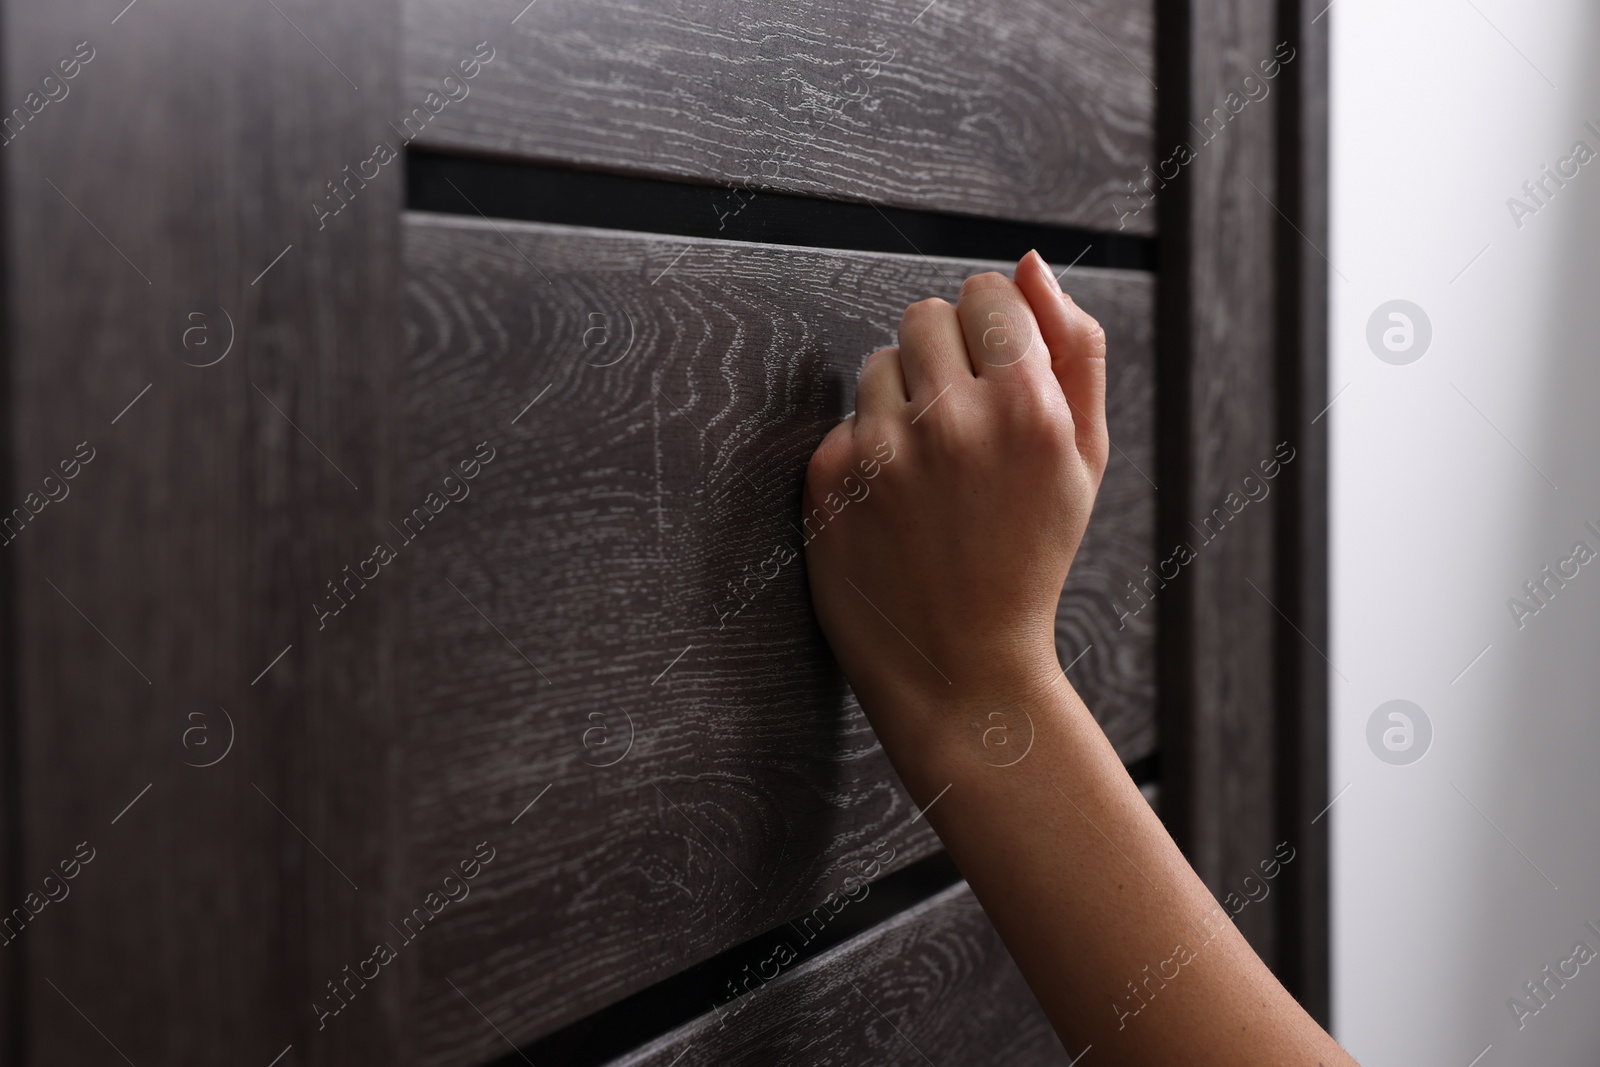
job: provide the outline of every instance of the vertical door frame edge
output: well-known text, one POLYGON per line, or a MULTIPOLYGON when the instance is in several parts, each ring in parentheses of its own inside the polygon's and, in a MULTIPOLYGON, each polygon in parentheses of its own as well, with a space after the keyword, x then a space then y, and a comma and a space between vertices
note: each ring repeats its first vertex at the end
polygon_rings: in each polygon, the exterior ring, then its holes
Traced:
MULTIPOLYGON (((0 908, 11 907, 23 897, 22 860, 23 852, 21 728, 16 558, 0 544, 0 908)), ((10 220, 10 159, 0 170, 0 501, 12 502, 17 481, 14 407, 16 370, 10 220)), ((0 953, 0 1067, 22 1067, 26 1048, 25 971, 27 942, 20 940, 0 953)), ((0 46, 9 46, 9 10, 0 8, 0 46)), ((8 73, 9 50, 0 47, 0 75, 8 73)), ((0 85, 9 85, 8 79, 0 77, 0 85)))
POLYGON ((1281 207, 1288 219, 1278 232, 1279 275, 1285 285, 1279 307, 1279 424, 1302 452, 1284 488, 1286 504, 1279 513, 1278 581, 1285 615, 1278 632, 1279 705, 1278 793, 1280 833, 1300 842, 1295 866, 1282 886, 1286 900, 1280 918, 1280 975, 1308 1011, 1324 1026, 1329 1025, 1330 951, 1328 802, 1332 799, 1329 780, 1328 541, 1328 398, 1329 74, 1329 5, 1326 0, 1279 0, 1280 32, 1300 53, 1286 83, 1279 118, 1278 170, 1281 207))
MULTIPOLYGON (((1272 798, 1275 836, 1296 850, 1276 884, 1268 934, 1256 948, 1318 1023, 1329 1024, 1329 843, 1324 810, 1329 801, 1328 716, 1327 434, 1321 417, 1327 397, 1328 31, 1325 0, 1276 0, 1276 36, 1297 50, 1273 88, 1273 121, 1249 134, 1271 142, 1275 196, 1252 208, 1271 218, 1274 289, 1271 361, 1248 369, 1272 382, 1274 439, 1288 441, 1297 450, 1276 488, 1272 523, 1275 626, 1269 650, 1273 709, 1247 719, 1246 728, 1267 756, 1267 766, 1251 766, 1249 752, 1231 758, 1242 746, 1201 715, 1200 700, 1221 701, 1221 692, 1202 693, 1197 646, 1203 621, 1229 606, 1200 603, 1192 574, 1163 588, 1158 654, 1162 818, 1219 900, 1246 870, 1223 869, 1228 857, 1260 846, 1216 804, 1227 774, 1270 778, 1249 784, 1272 798)), ((1197 397, 1196 289, 1199 210, 1193 172, 1168 182, 1157 196, 1159 247, 1157 323, 1158 546, 1190 538, 1190 519, 1220 498, 1225 486, 1198 483, 1197 397)), ((1197 99, 1196 83, 1208 59, 1197 54, 1196 25, 1232 27, 1238 20, 1237 0, 1157 0, 1157 159, 1190 138, 1197 99)))

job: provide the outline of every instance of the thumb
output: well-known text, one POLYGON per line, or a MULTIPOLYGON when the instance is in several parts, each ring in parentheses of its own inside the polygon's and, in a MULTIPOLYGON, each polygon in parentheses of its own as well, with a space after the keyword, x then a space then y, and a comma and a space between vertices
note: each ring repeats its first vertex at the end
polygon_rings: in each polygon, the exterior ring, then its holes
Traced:
POLYGON ((1105 412, 1106 380, 1106 342, 1103 328, 1062 291, 1051 269, 1036 251, 1030 251, 1018 264, 1013 279, 1030 304, 1050 354, 1052 370, 1072 411, 1078 451, 1097 473, 1102 473, 1108 461, 1109 443, 1105 412))

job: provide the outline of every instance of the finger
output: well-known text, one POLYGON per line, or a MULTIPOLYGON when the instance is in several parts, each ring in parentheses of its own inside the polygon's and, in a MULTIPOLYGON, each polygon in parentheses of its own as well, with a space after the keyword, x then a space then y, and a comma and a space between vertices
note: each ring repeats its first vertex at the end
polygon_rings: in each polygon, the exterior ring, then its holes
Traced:
POLYGON ((814 486, 831 486, 838 482, 843 473, 848 473, 853 453, 852 434, 858 419, 853 415, 834 426, 818 444, 808 462, 803 494, 803 509, 809 511, 812 505, 814 486))
POLYGON ((901 365, 900 350, 894 346, 876 351, 867 357, 862 368, 857 389, 856 412, 864 420, 877 416, 897 414, 904 409, 909 399, 901 365))
POLYGON ((963 286, 957 309, 973 370, 979 377, 1036 373, 1045 375, 1048 364, 1047 351, 1029 303, 1012 281, 1001 274, 991 272, 968 278, 963 286))
POLYGON ((1035 250, 1020 260, 1016 272, 1016 284, 1031 306, 1050 355, 1051 368, 1071 408, 1079 452, 1098 470, 1104 470, 1109 450, 1105 410, 1106 388, 1106 336, 1098 323, 1062 291, 1052 271, 1035 250))
POLYGON ((908 394, 913 400, 930 398, 953 384, 972 380, 973 372, 968 357, 961 324, 954 307, 942 299, 933 298, 918 302, 907 308, 900 326, 900 361, 908 394))

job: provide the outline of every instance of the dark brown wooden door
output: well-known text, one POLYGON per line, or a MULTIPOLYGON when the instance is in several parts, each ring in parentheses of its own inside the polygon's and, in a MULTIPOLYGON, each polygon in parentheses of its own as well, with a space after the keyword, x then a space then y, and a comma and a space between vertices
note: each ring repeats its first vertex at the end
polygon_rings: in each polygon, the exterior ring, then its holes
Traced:
MULTIPOLYGON (((888 765, 809 612, 798 522, 800 477, 816 440, 849 410, 860 360, 889 342, 904 305, 1039 247, 1110 335, 1112 462, 1056 622, 1061 664, 1217 890, 1321 804, 1317 708, 1319 673, 1291 636, 1318 632, 1316 264, 1283 235, 1291 217, 1315 238, 1315 66, 1293 75, 1156 200, 1148 177, 1169 141, 1287 32, 1316 63, 1299 8, 1113 2, 562 0, 134 1, 4 5, 7 360, 3 648, 4 902, 0 1062, 487 1063, 1069 1063, 996 935, 888 765), (1160 595, 1144 595, 1146 567, 1289 427, 1310 472, 1160 595)), ((1320 885, 1314 877, 1240 923, 1301 990, 1318 997, 1320 885)))

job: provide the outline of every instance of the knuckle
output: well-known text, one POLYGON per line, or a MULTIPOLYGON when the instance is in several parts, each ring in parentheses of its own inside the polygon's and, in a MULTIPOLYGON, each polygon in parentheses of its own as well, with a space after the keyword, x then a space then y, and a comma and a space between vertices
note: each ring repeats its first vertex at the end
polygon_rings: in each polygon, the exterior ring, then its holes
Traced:
POLYGON ((1012 426, 1025 436, 1030 447, 1053 453, 1071 440, 1072 428, 1070 419, 1062 409, 1064 405, 1050 403, 1039 389, 1027 389, 1010 408, 1012 426))
POLYGON ((1106 351, 1106 333, 1101 324, 1094 318, 1085 312, 1080 330, 1080 335, 1088 348, 1091 355, 1104 356, 1106 351))
POLYGON ((868 355, 863 363, 861 375, 864 377, 869 369, 876 367, 898 356, 898 349, 894 347, 885 347, 877 350, 868 355))
POLYGON ((869 355, 863 363, 857 380, 855 401, 859 418, 872 420, 875 416, 894 409, 894 399, 903 399, 903 386, 895 386, 897 381, 903 382, 903 371, 900 364, 899 349, 891 347, 876 351, 869 355))
POLYGON ((962 289, 963 295, 967 292, 998 287, 1008 286, 1012 283, 1006 276, 994 271, 988 271, 968 277, 963 283, 962 289))
POLYGON ((1087 445, 1085 459, 1091 466, 1097 478, 1103 475, 1108 466, 1110 447, 1109 436, 1103 429, 1093 432, 1087 445))
POLYGON ((902 322, 908 322, 942 312, 941 309, 948 309, 951 305, 945 300, 936 296, 911 303, 906 309, 903 315, 902 322))
POLYGON ((1039 434, 1054 435, 1061 427, 1064 404, 1052 402, 1036 384, 1030 383, 1034 387, 1023 390, 1023 397, 1017 406, 1020 417, 1029 430, 1039 434))
POLYGON ((807 489, 814 489, 828 482, 836 472, 850 462, 850 437, 847 424, 841 423, 823 437, 813 452, 807 464, 805 479, 807 489))
POLYGON ((1076 451, 1075 427, 1069 414, 1059 410, 1051 412, 1046 418, 1041 419, 1036 429, 1039 447, 1057 459, 1069 457, 1076 451))

